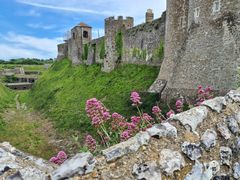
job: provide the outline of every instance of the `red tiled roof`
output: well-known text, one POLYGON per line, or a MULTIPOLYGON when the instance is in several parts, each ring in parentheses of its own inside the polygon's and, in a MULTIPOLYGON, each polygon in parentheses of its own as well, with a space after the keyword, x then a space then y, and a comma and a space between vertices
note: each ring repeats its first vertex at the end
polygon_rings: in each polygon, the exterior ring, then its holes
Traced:
POLYGON ((91 28, 92 27, 82 22, 78 24, 78 26, 83 27, 87 27, 91 28))

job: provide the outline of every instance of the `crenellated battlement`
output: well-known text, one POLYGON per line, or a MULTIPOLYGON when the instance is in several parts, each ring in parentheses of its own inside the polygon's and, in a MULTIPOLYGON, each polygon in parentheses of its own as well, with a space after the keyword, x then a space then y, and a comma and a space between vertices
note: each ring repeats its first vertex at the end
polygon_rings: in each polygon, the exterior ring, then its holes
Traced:
POLYGON ((114 31, 120 29, 128 29, 133 27, 134 25, 134 18, 132 17, 128 17, 124 18, 123 16, 118 16, 116 19, 113 15, 112 17, 109 17, 105 19, 105 34, 110 33, 108 32, 114 31))

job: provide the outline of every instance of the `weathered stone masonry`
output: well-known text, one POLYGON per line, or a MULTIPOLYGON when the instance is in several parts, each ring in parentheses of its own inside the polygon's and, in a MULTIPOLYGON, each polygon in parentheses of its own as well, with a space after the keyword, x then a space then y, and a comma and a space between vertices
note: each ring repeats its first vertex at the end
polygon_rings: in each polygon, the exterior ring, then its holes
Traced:
POLYGON ((91 36, 85 37, 83 36, 83 32, 86 31, 91 35, 91 27, 83 23, 81 23, 75 27, 71 30, 71 36, 65 43, 58 45, 58 60, 68 57, 74 64, 78 64, 85 63, 89 65, 96 63, 103 64, 103 71, 109 72, 113 70, 119 63, 124 63, 145 64, 153 66, 160 66, 163 58, 158 55, 159 47, 164 44, 165 22, 166 15, 163 13, 162 17, 154 20, 154 16, 153 11, 149 9, 146 14, 146 23, 144 23, 134 27, 134 19, 131 17, 127 17, 124 19, 121 15, 116 19, 112 17, 105 19, 105 36, 97 39, 91 39, 91 36), (116 45, 116 35, 121 31, 122 42, 122 46, 121 58, 118 57, 116 45), (88 56, 87 61, 82 61, 82 56, 84 49, 84 44, 88 44, 88 56), (105 49, 105 53, 104 57, 100 57, 100 51, 102 47, 102 43, 104 43, 105 49))
MULTIPOLYGON (((238 85, 238 68, 240 64, 240 1, 236 0, 228 1, 230 0, 167 0, 167 7, 166 33, 165 38, 165 56, 158 79, 156 82, 161 83, 160 79, 167 81, 167 86, 165 93, 175 94, 178 93, 185 95, 192 89, 200 85, 211 85, 217 90, 227 90, 234 88, 238 85)), ((151 87, 151 91, 160 91, 159 86, 155 84, 151 87)))

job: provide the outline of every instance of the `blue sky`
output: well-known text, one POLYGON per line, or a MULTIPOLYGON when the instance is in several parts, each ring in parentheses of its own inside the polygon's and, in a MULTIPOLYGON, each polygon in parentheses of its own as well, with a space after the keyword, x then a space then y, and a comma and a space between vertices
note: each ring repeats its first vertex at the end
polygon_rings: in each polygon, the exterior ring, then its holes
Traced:
POLYGON ((57 54, 56 44, 63 42, 64 34, 74 26, 80 22, 84 22, 93 27, 93 36, 97 37, 99 31, 102 36, 104 33, 104 18, 111 16, 117 16, 121 15, 134 17, 136 25, 144 22, 145 13, 148 8, 153 9, 156 18, 160 17, 162 13, 166 8, 165 0, 46 0, 0 0, 0 59, 4 59, 7 60, 13 58, 18 58, 22 57, 27 58, 55 58, 57 54))

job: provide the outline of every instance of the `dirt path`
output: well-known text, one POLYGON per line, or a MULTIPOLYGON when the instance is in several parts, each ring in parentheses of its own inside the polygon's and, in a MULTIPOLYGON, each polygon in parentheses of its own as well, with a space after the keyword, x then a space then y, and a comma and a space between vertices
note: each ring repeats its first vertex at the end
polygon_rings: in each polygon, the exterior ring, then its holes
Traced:
POLYGON ((16 108, 8 109, 2 113, 0 115, 1 116, 0 123, 3 122, 3 127, 0 126, 0 141, 7 141, 17 148, 28 153, 47 159, 56 154, 58 151, 63 150, 69 153, 74 153, 78 150, 71 137, 66 135, 62 136, 58 133, 56 131, 53 125, 49 120, 45 118, 39 113, 33 112, 27 109, 26 105, 19 102, 19 94, 15 98, 16 108))

